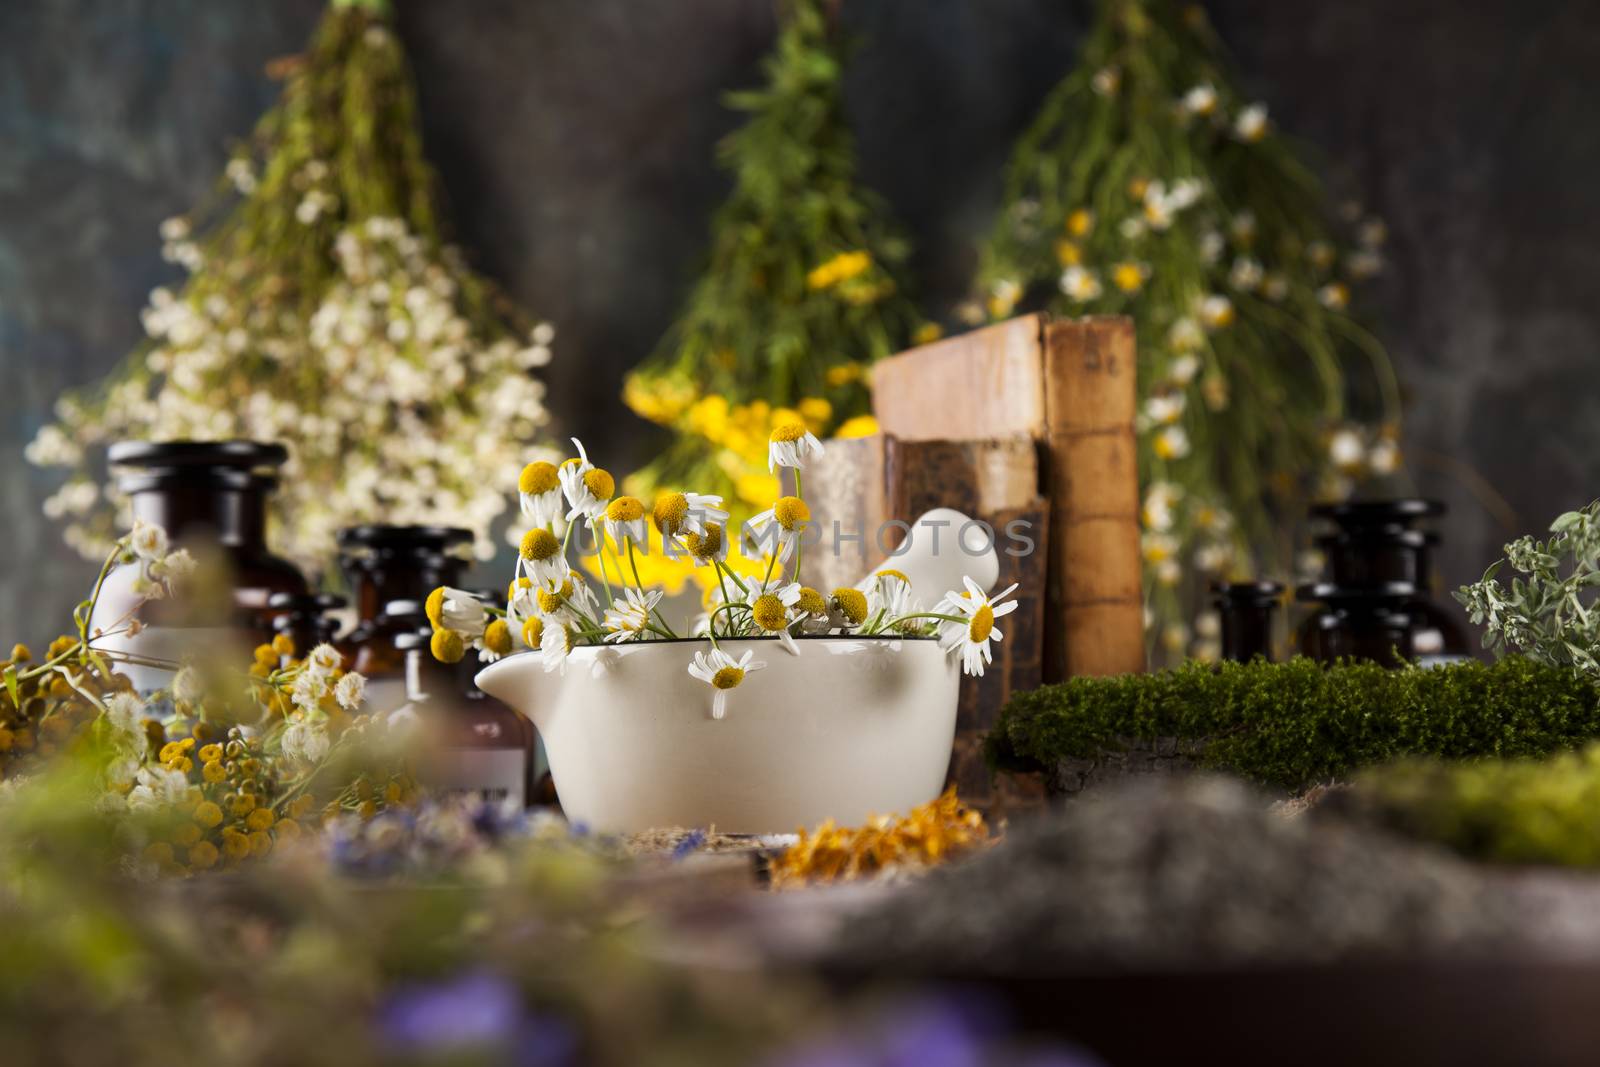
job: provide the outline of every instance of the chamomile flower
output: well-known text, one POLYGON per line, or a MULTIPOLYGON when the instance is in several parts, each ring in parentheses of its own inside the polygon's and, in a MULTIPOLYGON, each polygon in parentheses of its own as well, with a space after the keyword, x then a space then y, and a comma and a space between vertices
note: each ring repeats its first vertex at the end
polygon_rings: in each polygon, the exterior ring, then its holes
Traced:
POLYGON ((873 575, 866 590, 868 601, 868 618, 881 618, 881 626, 886 627, 898 619, 919 612, 920 606, 913 597, 910 579, 903 572, 887 567, 873 575))
POLYGON ((542 629, 539 646, 545 673, 559 671, 564 674, 568 658, 574 644, 571 632, 567 625, 548 619, 542 629))
POLYGON ((1184 427, 1180 425, 1168 425, 1163 428, 1153 441, 1153 450, 1158 457, 1167 460, 1180 459, 1188 455, 1191 449, 1190 440, 1184 427))
POLYGON ((658 494, 652 510, 652 521, 664 537, 704 535, 710 525, 725 528, 730 513, 722 507, 723 499, 720 495, 676 492, 658 494))
POLYGON ((945 613, 965 616, 965 623, 944 621, 940 627, 940 644, 949 652, 960 654, 964 673, 982 677, 986 664, 992 661, 991 641, 1000 641, 1004 635, 995 625, 996 620, 1009 614, 1017 608, 1017 601, 1001 602, 1019 587, 1014 583, 993 597, 987 595, 973 579, 964 576, 965 593, 951 592, 944 600, 945 613))
POLYGON ((533 608, 540 617, 565 622, 575 622, 579 613, 588 614, 587 589, 583 586, 577 571, 571 571, 560 581, 551 581, 541 584, 532 595, 533 608))
POLYGON ((648 635, 653 612, 664 595, 661 591, 644 593, 635 588, 630 587, 625 590, 624 597, 618 600, 606 611, 602 624, 607 633, 604 641, 614 643, 643 639, 648 635))
POLYGON ((796 620, 793 611, 800 598, 802 588, 795 581, 782 585, 774 585, 769 588, 752 587, 749 604, 753 621, 763 632, 777 636, 781 644, 792 654, 798 655, 799 651, 789 630, 789 626, 796 620))
POLYGON ((809 508, 799 497, 786 496, 779 499, 774 506, 752 517, 745 525, 746 538, 753 542, 759 551, 766 552, 776 550, 780 563, 786 563, 800 542, 803 533, 811 518, 809 508), (768 544, 775 539, 776 545, 768 544))
POLYGON ((579 458, 565 460, 558 469, 558 478, 569 508, 565 516, 567 522, 576 519, 594 520, 603 517, 607 503, 615 493, 615 481, 611 474, 589 462, 583 444, 574 437, 573 442, 579 452, 579 458))
POLYGON ((487 624, 488 614, 485 605, 471 593, 458 589, 442 586, 433 590, 424 601, 424 613, 435 629, 447 629, 461 634, 466 642, 479 638, 487 624))
POLYGON ((137 772, 135 786, 128 796, 128 806, 135 810, 159 810, 173 807, 187 797, 189 785, 187 775, 176 769, 160 767, 142 767, 137 772))
POLYGON ((1210 115, 1216 109, 1218 101, 1218 95, 1215 89, 1209 84, 1200 84, 1189 89, 1182 98, 1182 108, 1191 115, 1202 116, 1210 115))
POLYGON ((508 618, 524 619, 538 611, 536 587, 531 579, 525 576, 519 576, 514 578, 508 586, 506 594, 507 612, 508 618))
POLYGON ((140 560, 152 563, 161 561, 168 552, 168 535, 163 527, 137 519, 129 536, 129 545, 140 560))
POLYGON ((748 650, 737 661, 720 649, 714 648, 708 652, 699 652, 695 654, 688 668, 688 673, 713 687, 714 692, 711 715, 713 719, 719 720, 725 718, 728 692, 742 684, 749 673, 767 666, 763 661, 752 661, 753 652, 748 650))
POLYGON ((1237 116, 1233 125, 1234 136, 1247 143, 1253 143, 1259 141, 1266 135, 1269 123, 1267 109, 1264 104, 1254 103, 1243 108, 1237 116))
POLYGON ((618 496, 606 505, 603 526, 620 551, 624 551, 627 543, 649 550, 648 527, 642 502, 631 496, 618 496))
POLYGON ((830 614, 834 621, 836 628, 849 628, 861 626, 869 618, 869 603, 866 595, 858 589, 845 587, 834 590, 829 602, 830 614))
POLYGON ((302 720, 290 724, 284 731, 281 741, 281 750, 290 760, 303 765, 313 765, 319 763, 327 754, 331 746, 331 741, 327 732, 316 725, 302 720))
POLYGON ((536 525, 549 526, 562 518, 562 489, 558 469, 554 464, 544 461, 535 461, 526 465, 521 472, 518 481, 518 487, 521 511, 523 515, 536 525))
POLYGON ((1078 265, 1068 267, 1061 275, 1059 281, 1059 289, 1071 299, 1081 303, 1091 301, 1099 297, 1103 290, 1097 275, 1093 271, 1078 265))
POLYGON ((472 644, 479 652, 480 662, 489 663, 495 662, 512 652, 514 647, 514 638, 509 622, 502 618, 494 618, 486 626, 482 635, 472 644))
POLYGON ((769 472, 781 467, 803 469, 805 457, 816 455, 820 456, 823 452, 823 446, 818 438, 798 422, 787 422, 774 427, 769 437, 769 472))
POLYGON ((1174 359, 1168 369, 1168 377, 1175 385, 1186 386, 1192 382, 1199 372, 1200 362, 1197 357, 1186 352, 1174 359))
POLYGON ((342 708, 353 711, 360 707, 364 699, 366 678, 361 674, 356 672, 349 672, 342 676, 334 686, 334 697, 342 708))
POLYGON ((314 647, 306 659, 306 668, 327 675, 337 670, 343 665, 343 656, 332 644, 322 643, 314 647))
POLYGON ((528 649, 540 649, 545 625, 544 620, 536 616, 530 616, 522 619, 520 626, 516 632, 521 644, 528 649))
POLYGON ((1231 324, 1235 318, 1235 310, 1231 301, 1226 297, 1219 294, 1211 294, 1204 297, 1199 301, 1198 310, 1201 320, 1208 329, 1221 329, 1231 324))
POLYGON ((729 548, 725 532, 725 525, 709 522, 702 533, 687 533, 682 536, 682 546, 686 549, 697 565, 706 565, 714 561, 722 561, 726 559, 729 548))
POLYGON ((570 570, 562 551, 562 544, 550 531, 542 527, 534 527, 527 531, 519 545, 519 574, 525 571, 538 583, 559 583, 565 579, 570 570))
POLYGON ((802 586, 793 606, 793 610, 800 621, 802 630, 808 633, 823 633, 834 626, 827 599, 819 590, 802 586))

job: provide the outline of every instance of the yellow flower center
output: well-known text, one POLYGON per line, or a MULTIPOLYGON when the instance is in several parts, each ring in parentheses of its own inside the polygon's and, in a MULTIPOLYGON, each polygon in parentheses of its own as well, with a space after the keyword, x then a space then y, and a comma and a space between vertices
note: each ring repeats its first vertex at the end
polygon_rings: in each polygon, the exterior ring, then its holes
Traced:
POLYGON ((688 502, 684 493, 662 493, 656 499, 653 509, 653 520, 658 530, 669 537, 678 532, 687 516, 688 502))
POLYGON ((549 530, 542 528, 532 528, 524 535, 520 547, 520 553, 523 559, 532 562, 546 561, 556 557, 561 552, 561 543, 549 530))
POLYGON ((866 596, 858 590, 851 588, 840 588, 833 591, 833 599, 848 621, 854 624, 859 624, 865 621, 868 611, 868 606, 866 596))
POLYGON ((1116 265, 1113 270, 1112 278, 1117 287, 1126 292, 1133 292, 1140 288, 1143 283, 1143 272, 1136 263, 1124 262, 1116 265))
POLYGON ((986 603, 979 607, 969 623, 969 637, 974 642, 982 642, 988 638, 994 627, 994 614, 991 606, 986 603))
POLYGON ((797 526, 809 522, 811 515, 808 507, 800 497, 787 496, 779 499, 775 504, 773 510, 774 518, 787 531, 794 531, 797 526))
POLYGON ((523 642, 531 648, 538 648, 542 640, 544 624, 541 619, 533 616, 524 621, 522 629, 523 642))
POLYGON ((584 485, 597 500, 609 500, 615 492, 615 484, 613 476, 608 472, 599 468, 594 468, 584 474, 582 480, 584 485))
POLYGON ((742 681, 745 675, 745 671, 737 667, 730 666, 719 669, 714 675, 711 683, 715 688, 723 690, 731 689, 738 686, 742 681))
POLYGON ((820 592, 810 587, 802 587, 800 591, 796 606, 802 612, 809 615, 818 616, 825 615, 827 611, 826 601, 820 592))
POLYGON ((508 654, 512 647, 512 640, 508 625, 505 620, 496 618, 486 626, 483 637, 484 647, 491 652, 502 656, 508 654))
POLYGON ((443 603, 445 596, 445 587, 437 587, 426 598, 424 607, 426 616, 434 628, 440 628, 443 624, 442 617, 443 603))
POLYGON ((559 484, 557 468, 553 464, 543 461, 535 461, 526 465, 519 476, 518 485, 520 494, 539 495, 555 489, 559 484))
POLYGON ((785 606, 777 596, 770 594, 764 594, 756 599, 752 606, 752 613, 755 620, 763 629, 774 631, 784 629, 788 621, 785 606))
POLYGON ((792 442, 800 439, 808 432, 803 424, 793 422, 777 425, 770 433, 770 442, 792 442))
POLYGON ((564 581, 560 589, 550 590, 541 590, 537 595, 537 601, 540 611, 546 614, 553 614, 562 607, 564 601, 572 596, 574 590, 571 581, 564 581))
POLYGON ((465 646, 462 636, 453 630, 439 629, 434 632, 430 641, 430 650, 438 661, 451 664, 460 662, 465 653, 465 646))
POLYGON ((912 582, 905 573, 899 570, 891 568, 885 568, 877 572, 877 575, 880 580, 884 578, 897 578, 909 586, 912 582))
POLYGON ((532 584, 531 580, 525 576, 514 579, 508 586, 507 593, 507 602, 508 604, 515 600, 519 593, 523 590, 531 588, 532 584))
POLYGON ((637 498, 629 496, 621 496, 611 501, 606 510, 607 519, 617 522, 629 522, 637 520, 643 516, 643 505, 637 498))
POLYGON ((704 535, 689 533, 684 536, 685 543, 689 550, 695 557, 703 560, 711 558, 720 551, 723 541, 723 528, 716 524, 706 524, 704 535))

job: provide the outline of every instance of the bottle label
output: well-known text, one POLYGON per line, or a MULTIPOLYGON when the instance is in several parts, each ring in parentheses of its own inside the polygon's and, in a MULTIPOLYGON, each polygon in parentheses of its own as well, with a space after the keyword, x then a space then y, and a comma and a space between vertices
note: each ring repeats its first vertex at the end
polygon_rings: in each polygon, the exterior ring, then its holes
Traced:
POLYGON ((520 749, 452 749, 443 754, 438 770, 440 787, 448 791, 480 796, 488 803, 498 805, 510 802, 519 808, 526 807, 527 751, 520 749))

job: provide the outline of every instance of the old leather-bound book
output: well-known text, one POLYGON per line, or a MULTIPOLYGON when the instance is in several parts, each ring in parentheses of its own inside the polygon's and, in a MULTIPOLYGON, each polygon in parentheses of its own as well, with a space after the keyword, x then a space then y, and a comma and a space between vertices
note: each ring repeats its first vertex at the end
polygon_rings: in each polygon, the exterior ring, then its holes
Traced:
POLYGON ((884 433, 902 442, 983 440, 1022 434, 1042 445, 1041 483, 1048 501, 1049 530, 1043 665, 1045 681, 1076 675, 1104 675, 1143 670, 1145 661, 1139 543, 1137 457, 1133 423, 1136 408, 1134 331, 1131 320, 1120 316, 1062 320, 1036 313, 937 342, 882 361, 874 369, 874 408, 884 433))

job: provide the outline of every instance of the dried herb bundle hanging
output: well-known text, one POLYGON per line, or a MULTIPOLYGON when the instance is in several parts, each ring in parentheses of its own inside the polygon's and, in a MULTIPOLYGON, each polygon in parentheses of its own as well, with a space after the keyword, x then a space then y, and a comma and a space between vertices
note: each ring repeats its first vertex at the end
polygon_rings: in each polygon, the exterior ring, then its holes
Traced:
POLYGON ((1397 392, 1384 350, 1348 313, 1352 284, 1380 269, 1384 227, 1352 205, 1335 212, 1316 178, 1272 127, 1265 107, 1240 96, 1203 9, 1166 0, 1103 0, 1077 69, 1051 94, 1010 160, 1006 207, 983 253, 973 319, 1009 317, 1018 307, 1043 306, 1062 314, 1127 314, 1135 319, 1140 341, 1140 466, 1145 480, 1144 543, 1155 623, 1169 652, 1215 653, 1214 633, 1191 646, 1183 593, 1197 593, 1206 579, 1289 563, 1285 523, 1301 516, 1308 495, 1344 496, 1356 479, 1393 473, 1399 465, 1397 392), (1354 244, 1340 243, 1341 226, 1356 234, 1354 244))
POLYGON ((767 435, 776 424, 800 418, 815 434, 872 432, 871 421, 851 421, 869 410, 865 367, 907 343, 921 319, 904 292, 901 273, 909 247, 890 227, 881 201, 857 183, 854 143, 845 120, 842 98, 843 51, 822 0, 789 0, 775 50, 765 63, 767 83, 762 89, 729 94, 729 105, 750 115, 749 121, 721 145, 720 162, 734 177, 734 189, 713 220, 709 264, 657 353, 629 377, 624 396, 633 411, 681 435, 666 455, 635 477, 634 491, 695 485, 724 495, 739 513, 768 507, 778 492, 766 464, 767 435))
POLYGON ((118 524, 118 498, 97 484, 98 445, 122 438, 273 439, 292 448, 275 514, 278 544, 308 569, 327 564, 337 527, 362 521, 445 522, 474 528, 482 555, 492 552, 490 531, 507 495, 484 471, 517 471, 545 418, 543 386, 528 373, 549 360, 553 328, 529 323, 441 237, 435 176, 423 156, 412 77, 383 2, 342 0, 327 11, 306 54, 274 64, 285 80, 282 97, 234 153, 212 195, 191 214, 163 222, 164 256, 190 272, 181 289, 156 288, 142 317, 148 338, 103 383, 59 401, 56 423, 45 427, 28 450, 32 462, 75 469, 66 486, 46 503, 47 513, 65 520, 68 541, 88 555, 102 554, 118 524))

